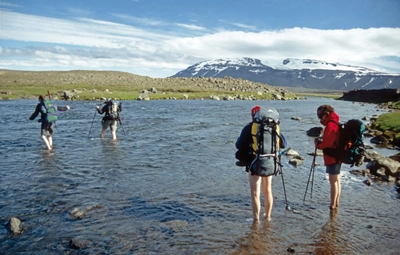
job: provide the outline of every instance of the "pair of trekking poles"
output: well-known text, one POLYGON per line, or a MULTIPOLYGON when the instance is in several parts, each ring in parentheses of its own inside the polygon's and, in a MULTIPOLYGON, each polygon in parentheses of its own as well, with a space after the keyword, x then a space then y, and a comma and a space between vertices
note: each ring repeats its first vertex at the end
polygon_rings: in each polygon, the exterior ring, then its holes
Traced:
POLYGON ((307 184, 306 189, 303 200, 304 202, 305 200, 308 189, 309 184, 311 178, 311 189, 310 198, 312 198, 313 185, 314 181, 315 164, 317 152, 317 148, 315 145, 315 149, 312 163, 310 169, 310 173, 309 175, 307 184))
MULTIPOLYGON (((94 114, 90 129, 89 132, 88 137, 89 139, 91 131, 93 124, 93 123, 95 119, 97 111, 97 109, 96 109, 94 114)), ((120 124, 124 133, 125 136, 126 134, 126 133, 124 129, 124 127, 120 118, 118 118, 117 121, 119 121, 120 124)))

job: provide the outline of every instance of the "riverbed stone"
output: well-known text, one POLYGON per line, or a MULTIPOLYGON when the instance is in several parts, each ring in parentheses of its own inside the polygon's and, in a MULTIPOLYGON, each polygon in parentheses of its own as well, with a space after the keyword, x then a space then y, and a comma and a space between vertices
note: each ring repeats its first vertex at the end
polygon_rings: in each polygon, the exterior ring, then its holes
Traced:
POLYGON ((292 157, 296 156, 300 156, 299 153, 295 150, 291 148, 285 152, 284 155, 289 156, 294 156, 292 157))
MULTIPOLYGON (((367 164, 367 168, 371 171, 371 174, 382 177, 383 176, 390 176, 394 178, 399 178, 400 176, 400 163, 392 159, 385 157, 381 157, 372 161, 367 164)), ((387 178, 387 180, 394 181, 397 179, 387 178)))
POLYGON ((298 159, 299 158, 294 158, 289 160, 289 164, 290 164, 296 167, 302 164, 304 160, 298 159))
POLYGON ((307 132, 307 135, 313 137, 320 137, 318 136, 322 135, 323 129, 322 127, 312 127, 314 128, 310 128, 307 132))
POLYGON ((15 217, 12 217, 8 223, 8 225, 7 223, 8 228, 13 235, 16 235, 22 233, 21 222, 22 221, 15 217))
POLYGON ((87 240, 85 240, 78 238, 72 238, 69 243, 69 248, 76 249, 74 250, 86 248, 90 246, 91 244, 91 242, 87 240))

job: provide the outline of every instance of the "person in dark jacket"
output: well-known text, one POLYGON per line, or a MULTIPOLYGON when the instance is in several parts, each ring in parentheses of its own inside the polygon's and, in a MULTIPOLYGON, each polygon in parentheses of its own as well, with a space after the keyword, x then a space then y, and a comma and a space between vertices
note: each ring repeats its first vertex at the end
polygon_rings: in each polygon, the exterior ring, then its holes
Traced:
POLYGON ((255 113, 261 108, 260 106, 256 106, 252 108, 251 112, 252 122, 248 123, 242 130, 241 133, 236 142, 236 148, 238 149, 235 156, 239 161, 236 164, 239 166, 245 166, 247 172, 251 163, 254 158, 252 154, 252 150, 251 146, 252 140, 251 135, 250 135, 255 113))
MULTIPOLYGON (((336 124, 339 123, 340 119, 339 115, 335 112, 333 107, 329 105, 321 105, 317 110, 317 116, 320 120, 320 123, 325 126, 322 138, 315 139, 315 144, 318 149, 322 150, 326 148, 336 148, 336 144, 338 144, 339 134, 339 126, 336 124)), ((324 164, 326 167, 326 171, 329 175, 330 189, 330 209, 336 209, 339 205, 339 201, 341 192, 340 173, 341 166, 341 162, 334 158, 324 154, 323 156, 324 160, 324 164)))
MULTIPOLYGON (((100 106, 97 105, 96 108, 99 114, 101 114, 105 113, 105 115, 102 119, 102 123, 101 138, 104 138, 105 134, 105 132, 109 126, 111 131, 112 137, 112 139, 115 140, 117 139, 116 135, 118 118, 117 119, 113 118, 110 114, 110 109, 112 101, 110 97, 104 104, 105 104, 100 110, 100 106)), ((119 107, 119 112, 121 109, 121 104, 119 107)))
MULTIPOLYGON (((45 98, 42 94, 38 97, 39 102, 36 107, 35 112, 30 116, 29 120, 34 120, 39 114, 40 112, 41 116, 39 122, 41 122, 41 137, 47 147, 49 151, 52 150, 53 146, 53 142, 52 137, 53 132, 54 122, 48 122, 46 117, 47 113, 43 110, 45 98)), ((57 110, 60 111, 66 111, 70 109, 70 106, 66 105, 68 106, 57 106, 57 110)))
MULTIPOLYGON (((253 155, 252 142, 252 130, 253 122, 250 121, 242 130, 240 135, 237 140, 235 145, 238 150, 236 156, 240 161, 241 163, 236 165, 247 167, 246 169, 249 173, 249 179, 252 204, 253 218, 255 224, 260 221, 261 202, 261 186, 264 196, 265 219, 269 221, 271 220, 271 214, 273 205, 272 184, 272 175, 264 175, 262 171, 273 172, 275 164, 273 163, 276 158, 272 158, 260 161, 261 166, 265 170, 259 171, 259 167, 254 164, 255 155, 253 155)), ((251 110, 251 114, 253 121, 255 117, 261 109, 261 106, 256 106, 251 110)), ((282 149, 286 146, 286 142, 282 134, 280 134, 281 138, 279 144, 282 149)), ((277 111, 269 107, 266 111, 272 111, 278 115, 277 111)), ((264 139, 268 139, 265 136, 264 139)))

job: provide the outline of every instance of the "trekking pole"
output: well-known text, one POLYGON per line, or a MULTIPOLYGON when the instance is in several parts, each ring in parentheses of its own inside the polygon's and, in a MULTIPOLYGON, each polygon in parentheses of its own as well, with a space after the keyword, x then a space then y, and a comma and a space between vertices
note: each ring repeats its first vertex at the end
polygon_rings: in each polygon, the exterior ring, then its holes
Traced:
POLYGON ((124 133, 125 136, 126 134, 126 133, 123 126, 122 122, 120 118, 118 118, 118 120, 121 126, 124 133))
POLYGON ((280 171, 282 179, 284 194, 286 207, 285 208, 286 210, 290 210, 291 209, 289 205, 288 205, 286 192, 284 179, 283 175, 283 171, 282 166, 280 163, 279 161, 280 171))
POLYGON ((96 108, 93 118, 89 132, 88 137, 89 139, 90 134, 93 124, 96 114, 97 109, 96 108))
POLYGON ((307 184, 306 189, 304 196, 303 201, 305 201, 306 196, 311 175, 312 173, 312 182, 311 193, 311 197, 312 199, 312 194, 314 178, 314 173, 315 163, 316 157, 317 147, 315 146, 314 156, 313 159, 310 169, 310 173, 309 175, 307 184))
POLYGON ((280 172, 282 180, 282 181, 284 192, 286 208, 286 210, 291 210, 290 206, 288 205, 286 191, 284 179, 282 166, 281 161, 281 155, 286 153, 287 152, 292 148, 290 147, 285 150, 281 151, 279 151, 279 161, 277 162, 280 168, 280 172))

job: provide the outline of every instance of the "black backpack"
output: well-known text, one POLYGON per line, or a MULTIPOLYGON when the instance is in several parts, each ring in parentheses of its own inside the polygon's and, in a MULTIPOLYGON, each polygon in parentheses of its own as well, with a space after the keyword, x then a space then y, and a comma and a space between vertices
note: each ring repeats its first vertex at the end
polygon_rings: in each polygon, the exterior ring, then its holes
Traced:
POLYGON ((352 119, 343 124, 333 121, 329 121, 339 125, 339 138, 336 144, 336 148, 327 148, 323 149, 324 154, 333 157, 338 160, 345 164, 350 164, 350 167, 355 166, 353 165, 360 166, 363 164, 365 152, 364 139, 364 133, 366 128, 362 121, 356 119, 352 119))
POLYGON ((120 117, 120 113, 122 109, 121 103, 120 102, 115 100, 112 100, 108 102, 108 117, 113 120, 118 120, 120 117))
POLYGON ((278 173, 279 155, 280 147, 284 148, 286 146, 286 142, 284 138, 280 133, 280 127, 279 114, 274 108, 261 108, 254 116, 254 120, 251 128, 253 160, 249 168, 252 175, 265 176, 275 175, 278 173))

